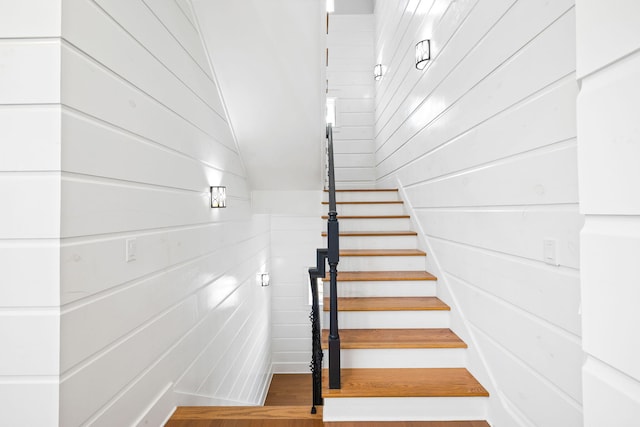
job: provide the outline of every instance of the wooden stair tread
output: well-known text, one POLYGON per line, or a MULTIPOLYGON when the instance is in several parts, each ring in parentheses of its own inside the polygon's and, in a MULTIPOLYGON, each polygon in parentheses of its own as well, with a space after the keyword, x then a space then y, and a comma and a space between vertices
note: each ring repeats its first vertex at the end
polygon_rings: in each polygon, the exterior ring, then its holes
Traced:
MULTIPOLYGON (((371 204, 403 204, 403 201, 397 201, 393 200, 395 201, 338 201, 335 203, 339 205, 342 204, 354 204, 358 205, 371 204)), ((323 205, 327 205, 330 203, 328 202, 323 201, 322 203, 323 205)))
POLYGON ((390 368, 382 369, 369 368, 365 369, 341 369, 341 389, 328 389, 328 371, 323 369, 323 398, 362 397, 458 397, 489 396, 487 391, 465 368, 390 368))
MULTIPOLYGON (((339 232, 339 236, 348 237, 378 236, 382 237, 387 236, 417 236, 417 232, 408 230, 400 230, 398 231, 343 231, 339 232)), ((322 236, 325 237, 327 236, 327 232, 322 232, 322 236)))
POLYGON ((337 427, 358 427, 362 426, 373 427, 490 427, 487 421, 362 421, 322 422, 323 406, 317 406, 317 414, 311 415, 309 406, 302 406, 244 407, 240 406, 232 407, 178 407, 165 426, 170 427, 307 427, 320 427, 324 426, 337 427))
MULTIPOLYGON (((399 190, 397 189, 378 189, 372 188, 374 189, 368 188, 370 189, 337 189, 334 191, 339 192, 396 192, 399 190)), ((324 192, 328 192, 327 188, 326 190, 325 188, 324 192)))
MULTIPOLYGON (((339 215, 339 220, 348 219, 356 219, 360 220, 361 219, 365 220, 370 219, 409 219, 411 215, 339 215)), ((329 219, 328 215, 323 215, 321 219, 329 219)))
POLYGON ((322 407, 317 407, 318 414, 310 414, 310 406, 186 406, 184 407, 178 407, 171 417, 172 420, 237 419, 322 419, 322 407))
POLYGON ((340 256, 348 257, 351 256, 426 256, 426 253, 423 251, 415 249, 344 249, 340 251, 340 256))
POLYGON ((473 420, 471 421, 363 421, 324 422, 325 427, 387 427, 492 427, 486 421, 480 420, 473 420))
MULTIPOLYGON (((338 271, 338 282, 365 281, 434 281, 438 279, 430 273, 423 271, 338 271)), ((326 283, 330 280, 327 272, 327 276, 323 279, 326 283)))
MULTIPOLYGON (((380 349, 395 348, 399 349, 420 348, 467 348, 467 346, 454 332, 447 328, 433 328, 431 329, 340 329, 339 333, 341 346, 342 349, 380 349)), ((322 349, 328 349, 328 330, 322 330, 322 349)))
MULTIPOLYGON (((432 311, 447 311, 451 308, 437 297, 338 297, 338 307, 339 311, 432 311)), ((323 311, 329 311, 329 297, 324 297, 323 311)))

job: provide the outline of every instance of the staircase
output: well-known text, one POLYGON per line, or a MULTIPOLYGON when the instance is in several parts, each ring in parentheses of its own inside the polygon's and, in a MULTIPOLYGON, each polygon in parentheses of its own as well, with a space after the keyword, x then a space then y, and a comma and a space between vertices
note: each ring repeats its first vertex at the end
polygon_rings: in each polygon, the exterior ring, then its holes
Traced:
MULTIPOLYGON (((482 419, 486 418, 488 391, 465 369, 465 353, 467 346, 449 327, 450 307, 436 297, 436 277, 425 271, 426 253, 418 249, 417 233, 411 230, 411 223, 396 190, 337 190, 337 208, 340 227, 340 262, 338 268, 338 298, 342 369, 342 388, 329 390, 326 380, 323 385, 324 421, 459 421, 461 425, 489 426, 482 419)), ((328 298, 325 297, 323 325, 328 325, 328 298)), ((328 331, 323 329, 323 348, 326 352, 328 331)))
MULTIPOLYGON (((488 393, 466 368, 466 345, 450 328, 450 307, 436 296, 437 278, 425 271, 427 253, 418 249, 417 233, 411 230, 411 223, 396 190, 337 190, 340 230, 340 262, 338 268, 339 319, 341 347, 341 389, 328 389, 328 370, 323 371, 324 407, 318 407, 318 414, 310 414, 310 406, 218 407, 179 407, 165 426, 172 427, 287 427, 354 427, 358 426, 379 427, 490 427, 486 420, 488 393)), ((324 298, 324 325, 328 326, 328 298, 324 298)), ((322 330, 322 344, 326 353, 328 330, 322 330)), ((329 357, 325 354, 325 369, 329 357)))

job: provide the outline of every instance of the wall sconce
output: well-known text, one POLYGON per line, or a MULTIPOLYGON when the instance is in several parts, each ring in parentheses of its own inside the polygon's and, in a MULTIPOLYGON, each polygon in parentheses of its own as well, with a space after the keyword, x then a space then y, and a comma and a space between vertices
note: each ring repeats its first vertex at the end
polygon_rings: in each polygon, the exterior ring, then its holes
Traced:
POLYGON ((211 208, 226 208, 226 187, 222 186, 210 186, 211 198, 211 208))
POLYGON ((379 80, 382 78, 383 72, 382 64, 376 64, 374 67, 374 80, 378 81, 379 80))
POLYGON ((415 49, 415 61, 416 59, 415 65, 418 70, 422 70, 426 67, 427 63, 430 59, 431 56, 430 51, 430 40, 426 39, 421 41, 416 44, 415 49))
POLYGON ((265 287, 270 285, 270 278, 268 273, 264 273, 260 274, 260 282, 262 287, 265 287))

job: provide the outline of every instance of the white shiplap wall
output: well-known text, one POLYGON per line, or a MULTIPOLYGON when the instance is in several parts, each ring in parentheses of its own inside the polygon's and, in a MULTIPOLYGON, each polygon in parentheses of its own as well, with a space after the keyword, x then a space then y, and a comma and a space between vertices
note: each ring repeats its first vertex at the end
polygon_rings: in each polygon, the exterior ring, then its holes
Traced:
MULTIPOLYGON (((61 376, 43 407, 30 416, 42 417, 27 425, 102 425, 161 424, 177 404, 262 403, 271 375, 270 289, 258 286, 256 275, 268 269, 270 253, 268 216, 252 214, 246 178, 188 2, 171 0, 64 0, 51 26, 61 25, 62 38, 1 41, 7 50, 19 53, 10 58, 14 74, 0 84, 19 90, 2 91, 2 120, 32 129, 31 134, 2 127, 3 150, 11 154, 3 164, 3 178, 17 208, 4 226, 2 244, 16 260, 8 276, 12 282, 2 315, 25 318, 26 324, 13 323, 25 336, 9 357, 15 359, 27 349, 37 360, 5 364, 7 377, 26 379, 1 392, 19 397, 22 390, 32 396, 31 405, 61 376), (227 185, 228 208, 214 211, 208 207, 209 185, 227 185), (136 239, 137 260, 125 262, 125 240, 136 239), (45 146, 40 157, 31 154, 45 146), (38 286, 46 290, 35 297, 38 286)), ((7 30, 3 37, 46 37, 51 34, 12 34, 7 30)), ((3 409, 0 424, 13 420, 3 409)), ((47 10, 49 5, 33 5, 30 10, 47 10)), ((12 5, 10 15, 22 10, 12 5)))
POLYGON ((576 4, 577 22, 577 71, 581 86, 578 102, 579 179, 581 211, 586 215, 585 226, 581 234, 581 249, 584 349, 587 356, 583 371, 585 411, 585 426, 592 427, 607 425, 626 426, 637 425, 640 413, 640 340, 638 335, 640 290, 638 286, 640 246, 640 173, 637 165, 640 154, 640 130, 638 126, 638 112, 640 108, 640 34, 637 18, 640 14, 640 3, 631 1, 593 2, 578 0, 576 4))
POLYGON ((0 2, 0 343, 0 425, 14 426, 31 425, 55 425, 58 418, 58 395, 60 339, 59 291, 60 283, 59 245, 60 227, 60 47, 60 3, 52 0, 28 0, 21 2, 0 2))
POLYGON ((575 70, 575 17, 573 1, 500 0, 492 1, 407 0, 396 2, 376 2, 376 56, 388 71, 377 87, 375 106, 375 154, 377 186, 400 188, 430 251, 430 267, 439 277, 439 295, 460 313, 453 326, 471 344, 470 368, 492 392, 489 420, 496 426, 533 425, 549 427, 582 425, 580 296, 579 277, 579 234, 583 221, 578 208, 575 108, 577 89, 575 70), (432 41, 432 60, 423 72, 414 68, 414 44, 425 37, 432 41), (558 266, 543 263, 543 240, 555 240, 558 266))
POLYGON ((310 288, 308 270, 316 261, 316 249, 324 246, 320 233, 326 229, 326 221, 321 220, 322 191, 253 191, 252 196, 253 209, 257 212, 269 215, 271 226, 271 267, 270 274, 272 293, 272 351, 274 373, 309 373, 311 357, 311 332, 309 294, 310 288))
POLYGON ((372 188, 374 181, 373 133, 374 112, 373 95, 374 90, 373 67, 374 19, 373 14, 330 14, 329 19, 327 40, 328 56, 327 74, 328 88, 327 97, 336 98, 336 125, 334 129, 334 143, 336 184, 337 188, 372 188))

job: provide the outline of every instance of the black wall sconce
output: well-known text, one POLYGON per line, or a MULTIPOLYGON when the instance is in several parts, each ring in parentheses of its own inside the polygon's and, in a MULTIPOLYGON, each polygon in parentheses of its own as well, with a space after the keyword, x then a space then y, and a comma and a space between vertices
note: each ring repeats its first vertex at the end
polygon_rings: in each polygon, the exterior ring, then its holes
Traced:
POLYGON ((415 65, 417 70, 422 70, 426 67, 427 63, 431 58, 430 45, 430 40, 426 39, 421 41, 416 44, 415 49, 415 61, 416 59, 415 65))
POLYGON ((270 277, 268 273, 264 273, 260 274, 260 283, 262 287, 265 287, 270 285, 270 277))
POLYGON ((211 200, 211 208, 226 208, 226 187, 222 186, 210 186, 211 200))
POLYGON ((383 69, 382 64, 376 64, 374 67, 374 80, 378 81, 379 80, 382 78, 383 73, 383 69))

